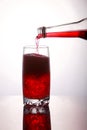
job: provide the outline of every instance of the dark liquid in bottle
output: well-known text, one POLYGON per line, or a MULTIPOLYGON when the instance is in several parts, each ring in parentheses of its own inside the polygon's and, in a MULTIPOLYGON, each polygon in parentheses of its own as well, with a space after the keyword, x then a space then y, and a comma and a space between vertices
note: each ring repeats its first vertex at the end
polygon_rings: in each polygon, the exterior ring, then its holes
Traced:
POLYGON ((81 38, 85 40, 87 40, 87 30, 74 30, 76 31, 71 31, 57 32, 51 32, 45 33, 44 37, 43 34, 38 34, 37 39, 39 39, 45 37, 60 37, 71 38, 69 37, 74 38, 81 38))
POLYGON ((30 54, 24 54, 23 59, 23 91, 24 97, 26 97, 32 99, 42 99, 49 96, 50 88, 50 72, 49 61, 49 57, 43 55, 32 53, 30 54))

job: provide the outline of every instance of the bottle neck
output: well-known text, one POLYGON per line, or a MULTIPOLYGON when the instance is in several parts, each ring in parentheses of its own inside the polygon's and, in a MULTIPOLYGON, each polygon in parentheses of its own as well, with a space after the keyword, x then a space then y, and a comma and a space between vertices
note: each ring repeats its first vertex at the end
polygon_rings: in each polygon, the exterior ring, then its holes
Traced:
POLYGON ((38 38, 45 38, 46 37, 46 33, 47 33, 46 27, 43 26, 43 27, 38 28, 38 38))
POLYGON ((83 18, 85 19, 82 19, 76 22, 68 23, 55 26, 46 27, 42 27, 38 28, 38 34, 37 38, 40 39, 40 38, 53 37, 78 37, 82 38, 87 39, 87 18, 83 18))

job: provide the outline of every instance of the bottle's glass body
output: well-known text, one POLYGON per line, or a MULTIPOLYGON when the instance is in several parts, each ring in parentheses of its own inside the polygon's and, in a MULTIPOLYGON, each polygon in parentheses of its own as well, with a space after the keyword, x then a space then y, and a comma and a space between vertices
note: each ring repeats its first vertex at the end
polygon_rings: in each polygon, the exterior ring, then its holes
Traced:
POLYGON ((70 23, 63 24, 55 26, 46 27, 42 27, 38 28, 38 33, 37 37, 38 39, 42 38, 51 37, 69 37, 73 38, 71 37, 76 38, 77 37, 82 38, 86 40, 87 40, 87 18, 83 18, 85 19, 82 19, 78 21, 70 23))

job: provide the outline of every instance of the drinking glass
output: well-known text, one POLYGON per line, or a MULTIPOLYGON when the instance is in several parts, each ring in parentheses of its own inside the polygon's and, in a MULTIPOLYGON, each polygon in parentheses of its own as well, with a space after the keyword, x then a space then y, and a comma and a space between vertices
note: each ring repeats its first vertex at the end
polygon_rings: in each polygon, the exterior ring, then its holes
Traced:
POLYGON ((32 105, 36 105, 36 106, 40 105, 44 105, 42 106, 49 104, 50 94, 50 63, 49 52, 49 48, 46 46, 38 46, 38 49, 37 47, 33 45, 34 46, 27 46, 23 48, 23 76, 22 74, 23 80, 22 79, 23 83, 23 101, 25 105, 27 104, 32 105))

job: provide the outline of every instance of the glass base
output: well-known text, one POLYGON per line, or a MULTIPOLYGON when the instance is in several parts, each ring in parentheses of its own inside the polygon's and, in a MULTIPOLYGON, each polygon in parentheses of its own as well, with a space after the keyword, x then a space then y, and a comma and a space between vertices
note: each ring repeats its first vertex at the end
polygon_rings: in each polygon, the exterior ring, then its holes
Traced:
POLYGON ((44 106, 49 104, 49 97, 47 97, 43 99, 31 99, 24 97, 23 101, 24 103, 24 105, 29 105, 40 106, 44 106))
POLYGON ((24 114, 50 114, 49 106, 47 105, 43 106, 39 106, 29 105, 25 105, 24 108, 24 114))

